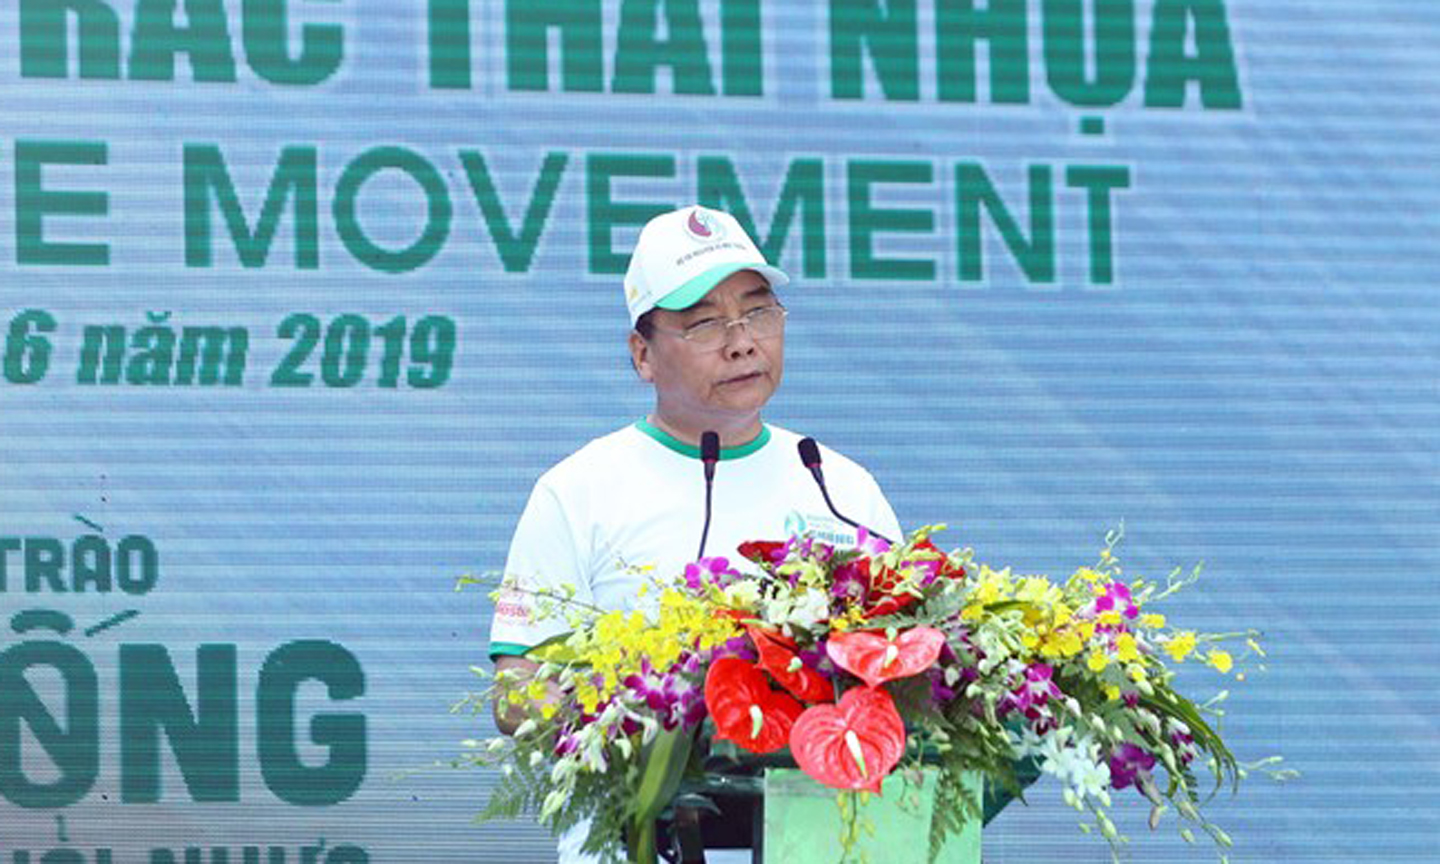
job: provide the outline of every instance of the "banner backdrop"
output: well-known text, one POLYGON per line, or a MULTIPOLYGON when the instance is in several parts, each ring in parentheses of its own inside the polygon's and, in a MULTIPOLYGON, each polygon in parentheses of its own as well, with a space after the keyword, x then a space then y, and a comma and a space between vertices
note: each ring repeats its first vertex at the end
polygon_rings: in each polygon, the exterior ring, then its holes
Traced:
MULTIPOLYGON (((651 393, 629 370, 619 275, 641 222, 690 201, 728 208, 792 276, 787 379, 766 417, 850 454, 873 470, 907 526, 942 521, 983 560, 1061 576, 1096 557, 1106 531, 1124 522, 1129 571, 1153 576, 1204 561, 1203 581, 1165 611, 1204 629, 1261 627, 1269 654, 1239 676, 1188 668, 1187 687, 1230 692, 1224 724, 1243 762, 1281 753, 1304 777, 1280 788, 1260 778, 1212 803, 1240 861, 1430 861, 1440 829, 1440 690, 1434 672, 1440 555, 1440 6, 1411 0, 824 0, 429 0, 17 0, 0 8, 0 819, 0 862, 176 862, 544 862, 554 847, 534 825, 470 823, 496 777, 438 767, 491 723, 448 711, 477 681, 492 604, 481 591, 454 592, 455 577, 498 568, 531 483, 584 441, 641 417, 651 393)), ((1043 782, 986 830, 987 861, 1109 860, 1103 841, 1080 835, 1055 786, 1043 782)), ((1167 826, 1152 834, 1139 798, 1122 808, 1133 861, 1211 860, 1167 826)))

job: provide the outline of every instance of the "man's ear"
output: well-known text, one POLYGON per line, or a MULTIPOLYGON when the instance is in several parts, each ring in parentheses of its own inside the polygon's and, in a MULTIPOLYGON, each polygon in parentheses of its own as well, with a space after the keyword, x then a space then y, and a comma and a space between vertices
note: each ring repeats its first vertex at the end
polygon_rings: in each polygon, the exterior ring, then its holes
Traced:
POLYGON ((632 366, 641 379, 648 382, 653 381, 653 373, 649 361, 649 346, 645 339, 638 332, 631 330, 628 339, 628 345, 631 356, 632 366))

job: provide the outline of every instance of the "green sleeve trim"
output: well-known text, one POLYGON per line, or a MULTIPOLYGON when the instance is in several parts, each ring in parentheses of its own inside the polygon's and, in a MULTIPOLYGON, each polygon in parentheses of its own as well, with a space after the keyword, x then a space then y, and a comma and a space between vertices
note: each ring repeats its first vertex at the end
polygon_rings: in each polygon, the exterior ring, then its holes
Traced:
POLYGON ((516 643, 502 642, 493 642, 490 647, 489 655, 492 660, 500 656, 524 656, 533 646, 524 645, 516 643))
MULTIPOLYGON (((637 429, 669 449, 682 455, 699 460, 701 450, 696 446, 688 444, 660 429, 642 417, 634 424, 637 429)), ((770 441, 772 434, 768 426, 762 425, 761 432, 751 441, 741 446, 721 449, 720 460, 725 461, 743 458, 757 452, 770 441)))

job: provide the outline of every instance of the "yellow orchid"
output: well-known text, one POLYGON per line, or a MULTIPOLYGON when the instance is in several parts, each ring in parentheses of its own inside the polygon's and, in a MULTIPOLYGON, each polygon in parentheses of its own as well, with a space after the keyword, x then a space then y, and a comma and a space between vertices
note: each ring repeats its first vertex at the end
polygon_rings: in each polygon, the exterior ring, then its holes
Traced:
POLYGON ((1127 632, 1119 635, 1116 640, 1116 651, 1119 661, 1130 663, 1139 660, 1141 655, 1138 650, 1136 639, 1132 634, 1127 632))
POLYGON ((1209 651, 1206 659, 1206 663, 1222 673, 1226 673, 1230 672, 1233 666, 1233 660, 1229 652, 1219 649, 1213 649, 1209 651))
POLYGON ((1164 649, 1169 656, 1177 662, 1181 662, 1195 649, 1197 642, 1195 634, 1191 631, 1182 631, 1172 636, 1164 645, 1164 649))

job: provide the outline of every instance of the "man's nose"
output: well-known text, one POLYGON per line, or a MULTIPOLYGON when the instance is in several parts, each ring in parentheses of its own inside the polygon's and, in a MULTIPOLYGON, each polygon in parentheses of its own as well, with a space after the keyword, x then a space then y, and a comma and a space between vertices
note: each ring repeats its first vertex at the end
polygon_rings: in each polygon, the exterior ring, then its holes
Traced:
POLYGON ((727 357, 735 358, 749 355, 754 353, 757 347, 754 338, 749 330, 749 325, 743 317, 728 322, 725 337, 724 350, 727 357))

